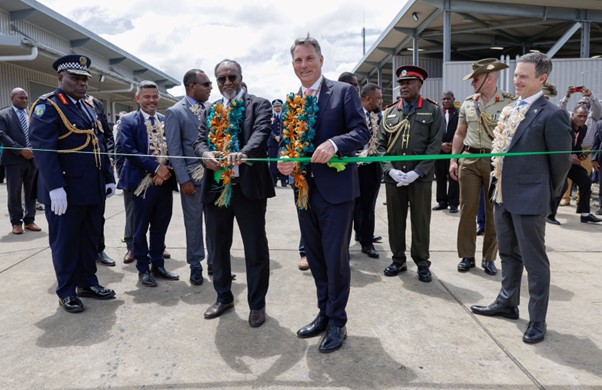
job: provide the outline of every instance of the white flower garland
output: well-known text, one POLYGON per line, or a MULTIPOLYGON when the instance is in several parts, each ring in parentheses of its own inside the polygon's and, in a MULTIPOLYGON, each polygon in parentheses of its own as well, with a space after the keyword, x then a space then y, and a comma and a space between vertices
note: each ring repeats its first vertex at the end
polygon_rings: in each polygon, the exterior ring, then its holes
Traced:
MULTIPOLYGON (((519 110, 515 110, 515 106, 507 106, 503 109, 494 132, 494 139, 492 142, 492 153, 506 153, 509 147, 516 130, 523 119, 528 108, 528 104, 519 110)), ((501 189, 502 183, 503 156, 494 156, 492 159, 493 170, 492 174, 497 181, 492 198, 493 201, 499 204, 503 202, 501 189)))

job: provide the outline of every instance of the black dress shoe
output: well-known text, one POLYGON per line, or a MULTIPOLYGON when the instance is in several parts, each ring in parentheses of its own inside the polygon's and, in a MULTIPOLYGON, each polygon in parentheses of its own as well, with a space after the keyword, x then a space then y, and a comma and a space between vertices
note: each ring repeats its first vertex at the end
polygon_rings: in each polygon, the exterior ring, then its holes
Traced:
POLYGON ((100 285, 96 285, 98 286, 93 286, 81 288, 77 288, 77 295, 80 297, 92 298, 102 300, 113 299, 116 295, 114 290, 106 288, 100 285))
POLYGON ((546 222, 547 222, 554 225, 561 225, 561 224, 556 218, 552 217, 548 217, 546 218, 546 222))
POLYGON ((438 203, 437 206, 436 206, 431 209, 435 211, 444 210, 448 208, 447 204, 442 203, 438 203))
POLYGON ((66 312, 73 313, 78 313, 84 311, 84 307, 83 304, 80 299, 76 296, 67 296, 69 297, 60 298, 59 301, 60 304, 66 312))
POLYGON ((213 275, 213 266, 211 263, 209 266, 208 264, 207 271, 208 275, 213 275))
POLYGON ((418 266, 418 279, 422 282, 431 282, 432 280, 432 275, 428 266, 418 266))
POLYGON ((390 276, 390 277, 398 275, 399 273, 407 271, 407 265, 404 263, 400 263, 394 262, 389 265, 389 266, 385 268, 384 273, 385 276, 390 276))
POLYGON ((331 325, 326 329, 326 332, 319 346, 319 352, 324 353, 328 353, 336 351, 342 347, 343 343, 347 336, 346 328, 342 326, 342 328, 331 325))
POLYGON ((496 275, 497 273, 497 269, 495 265, 494 261, 488 260, 484 260, 481 265, 484 270, 485 273, 491 275, 496 275))
POLYGON ((479 227, 476 232, 476 235, 479 236, 484 235, 485 231, 485 228, 479 227))
POLYGON ((583 216, 583 214, 580 218, 581 223, 586 223, 590 222, 593 223, 597 223, 602 222, 602 219, 598 218, 592 214, 591 213, 586 216, 583 216))
POLYGON ((480 315, 489 316, 499 316, 510 319, 519 319, 519 312, 518 307, 508 306, 501 304, 503 303, 495 302, 488 306, 483 306, 475 305, 471 306, 471 311, 476 314, 480 315))
POLYGON ((525 343, 532 344, 538 343, 544 340, 546 331, 546 322, 538 322, 530 321, 525 332, 523 336, 523 340, 525 343))
POLYGON ((167 280, 179 280, 179 276, 176 274, 168 271, 162 266, 152 266, 151 269, 153 275, 167 280))
POLYGON ((363 245, 361 251, 363 253, 367 254, 369 257, 374 258, 379 258, 379 254, 374 247, 373 244, 368 244, 370 245, 363 245))
POLYGON ((148 271, 143 273, 139 273, 139 281, 144 285, 148 287, 157 287, 157 285, 158 285, 150 271, 148 271))
POLYGON ((103 251, 98 254, 97 259, 96 258, 97 263, 107 266, 115 266, 115 261, 112 259, 103 251))
POLYGON ((212 319, 218 317, 228 310, 234 308, 234 304, 233 302, 225 304, 224 304, 220 302, 216 302, 215 304, 211 306, 205 311, 204 316, 205 319, 212 319))
POLYGON ((202 285, 204 281, 203 278, 202 273, 202 269, 197 267, 195 268, 191 268, 190 281, 191 284, 196 285, 202 285))
POLYGON ((448 212, 453 213, 458 213, 459 209, 458 211, 458 206, 450 206, 450 211, 448 212))
POLYGON ((314 337, 325 331, 327 329, 329 321, 328 317, 319 314, 311 323, 301 328, 297 332, 297 336, 301 338, 309 338, 314 337))
MULTIPOLYGON (((378 243, 382 242, 382 236, 378 235, 374 235, 372 238, 372 243, 378 243)), ((359 235, 357 234, 355 234, 355 241, 360 241, 359 235)))
POLYGON ((166 250, 164 250, 163 254, 163 258, 165 259, 169 259, 171 258, 171 254, 166 250))
POLYGON ((248 321, 251 327, 258 327, 262 325, 266 320, 265 311, 265 307, 262 307, 264 308, 257 310, 253 310, 253 308, 250 312, 248 321))
POLYGON ((475 262, 475 258, 473 257, 464 257, 460 262, 457 267, 458 272, 466 272, 470 270, 470 268, 474 268, 476 264, 475 262))

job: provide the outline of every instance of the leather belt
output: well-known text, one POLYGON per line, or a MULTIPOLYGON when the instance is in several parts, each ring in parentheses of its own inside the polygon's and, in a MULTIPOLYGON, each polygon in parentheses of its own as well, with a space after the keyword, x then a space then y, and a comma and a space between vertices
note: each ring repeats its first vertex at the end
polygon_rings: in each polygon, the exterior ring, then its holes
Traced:
POLYGON ((473 154, 478 154, 491 153, 491 149, 479 148, 475 148, 467 146, 465 146, 463 150, 473 154))

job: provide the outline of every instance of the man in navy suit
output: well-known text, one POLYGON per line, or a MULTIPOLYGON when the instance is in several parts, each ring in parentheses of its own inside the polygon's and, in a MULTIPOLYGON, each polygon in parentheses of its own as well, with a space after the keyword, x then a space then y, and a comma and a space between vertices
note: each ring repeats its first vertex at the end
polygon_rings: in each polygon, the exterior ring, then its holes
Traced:
POLYGON ((139 110, 125 115, 121 120, 119 141, 126 158, 119 180, 119 188, 133 192, 134 218, 134 235, 133 240, 134 256, 139 274, 139 280, 144 286, 151 287, 158 286, 154 276, 169 280, 178 280, 179 276, 166 270, 164 264, 165 236, 172 215, 173 193, 177 186, 167 155, 167 145, 164 132, 164 116, 157 112, 160 96, 157 85, 151 81, 142 81, 137 90, 135 95, 139 110), (149 233, 149 243, 147 239, 147 233, 149 233))
POLYGON ((265 227, 265 217, 267 205, 267 198, 275 196, 274 189, 268 164, 264 162, 244 163, 245 158, 267 158, 267 142, 270 131, 271 106, 268 100, 247 93, 242 86, 242 69, 238 62, 226 59, 218 63, 215 68, 215 75, 220 92, 223 98, 215 102, 205 113, 201 124, 198 138, 194 145, 195 153, 204 158, 203 163, 211 171, 204 175, 202 199, 205 208, 208 238, 211 246, 214 268, 213 282, 217 295, 216 303, 208 308, 203 315, 205 319, 215 318, 234 307, 234 297, 231 291, 232 281, 230 255, 233 233, 233 224, 235 217, 243 240, 248 290, 247 300, 250 310, 248 321, 251 327, 259 327, 266 321, 265 300, 269 283, 269 250, 265 227), (226 108, 232 121, 228 121, 229 128, 236 129, 237 142, 232 142, 227 150, 217 150, 213 146, 218 140, 209 137, 218 136, 214 127, 208 123, 220 107, 226 108), (226 167, 220 159, 222 152, 227 152, 225 161, 232 173, 230 190, 227 203, 218 202, 222 197, 225 186, 223 181, 216 181, 214 173, 226 167), (234 107, 243 107, 242 111, 234 107))
MULTIPOLYGON (((328 161, 336 154, 340 156, 352 156, 368 142, 370 135, 358 92, 349 84, 329 80, 323 77, 321 71, 324 59, 318 41, 308 36, 296 40, 290 49, 294 71, 301 82, 300 94, 317 96, 319 109, 313 142, 315 150, 311 156, 311 163, 306 176, 309 186, 308 208, 297 210, 306 253, 317 290, 319 314, 311 323, 298 330, 297 335, 302 338, 313 337, 326 331, 318 350, 324 353, 335 351, 342 346, 347 333, 345 326, 347 319, 345 308, 349 297, 350 285, 349 247, 355 200, 359 195, 359 183, 356 163, 347 163, 344 170, 340 171, 327 165, 328 161)), ((296 163, 279 161, 278 166, 283 175, 291 175, 296 163)))
POLYGON ((88 70, 91 62, 87 56, 67 55, 55 61, 52 65, 58 73, 58 89, 51 93, 41 96, 33 105, 29 136, 39 170, 38 197, 44 205, 49 228, 49 241, 58 284, 56 290, 60 304, 67 312, 74 313, 83 311, 84 307, 79 297, 102 299, 114 298, 115 292, 100 285, 96 275, 97 248, 101 233, 105 198, 114 194, 115 188, 112 166, 104 148, 104 137, 93 107, 84 100, 91 75, 88 70))
POLYGON ((36 210, 35 182, 37 175, 37 168, 29 139, 28 100, 28 93, 23 88, 16 88, 11 91, 11 99, 12 105, 0 111, 0 143, 7 148, 1 156, 0 161, 6 170, 8 201, 8 208, 13 234, 23 234, 23 223, 26 230, 35 231, 42 230, 34 223, 36 210), (25 204, 25 211, 22 205, 22 193, 24 194, 25 204))
MULTIPOLYGON (((433 207, 433 210, 445 210, 449 205, 450 213, 457 213, 459 204, 459 182, 449 175, 449 167, 450 163, 449 159, 441 159, 435 161, 436 193, 437 206, 433 207)), ((450 154, 453 140, 458 123, 458 111, 455 106, 455 98, 452 91, 445 91, 442 95, 441 101, 443 108, 443 113, 446 123, 446 130, 443 134, 440 154, 450 154)))
MULTIPOLYGON (((201 199, 201 179, 194 174, 198 170, 203 171, 203 167, 199 159, 195 155, 193 145, 198 136, 198 129, 204 112, 208 105, 207 101, 211 93, 212 83, 205 72, 199 69, 191 69, 183 76, 183 84, 186 89, 186 96, 166 111, 165 128, 168 150, 177 180, 180 185, 180 194, 186 234, 186 258, 191 270, 190 279, 192 285, 203 285, 202 267, 201 262, 205 257, 205 248, 203 242, 203 205, 201 199)), ((208 262, 208 272, 212 275, 212 264, 210 256, 208 262)))
MULTIPOLYGON (((549 213, 552 197, 560 195, 567 174, 571 165, 571 157, 565 153, 544 154, 506 157, 493 160, 495 182, 491 188, 491 196, 495 203, 494 218, 502 267, 502 285, 495 302, 487 306, 472 305, 471 309, 475 314, 518 319, 522 271, 527 270, 529 297, 529 322, 523 337, 524 343, 537 343, 544 339, 546 331, 545 320, 548 306, 550 283, 550 268, 545 246, 545 235, 546 217, 549 213)), ((505 108, 499 122, 505 124, 503 133, 495 132, 494 152, 522 153, 527 152, 558 152, 571 150, 571 129, 568 114, 543 97, 542 87, 552 70, 552 62, 546 55, 539 53, 529 53, 519 58, 514 75, 514 85, 520 99, 514 106, 505 108)))

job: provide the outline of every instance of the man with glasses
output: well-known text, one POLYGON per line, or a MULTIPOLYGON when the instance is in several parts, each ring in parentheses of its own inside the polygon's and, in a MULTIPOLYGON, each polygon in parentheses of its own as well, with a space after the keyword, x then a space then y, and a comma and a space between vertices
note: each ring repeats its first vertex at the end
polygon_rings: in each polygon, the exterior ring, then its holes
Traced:
POLYGON ((267 198, 275 196, 271 174, 267 162, 246 162, 246 158, 266 158, 268 137, 271 131, 272 108, 268 100, 249 94, 242 86, 243 77, 240 63, 226 58, 215 66, 215 75, 222 98, 215 102, 204 113, 200 126, 199 135, 194 145, 196 155, 203 157, 203 163, 208 170, 204 176, 201 199, 205 207, 208 243, 211 247, 214 273, 213 282, 217 295, 216 303, 208 308, 204 314, 205 319, 216 318, 234 307, 234 297, 231 290, 232 281, 230 255, 233 232, 233 222, 236 217, 244 245, 244 255, 247 273, 248 301, 250 312, 248 321, 251 327, 260 327, 265 321, 265 302, 269 281, 269 251, 265 227, 267 198))
MULTIPOLYGON (((203 242, 203 205, 201 201, 201 177, 194 172, 204 168, 194 152, 193 145, 198 136, 198 129, 212 89, 212 83, 204 72, 199 69, 191 69, 183 76, 183 84, 186 89, 186 96, 166 111, 165 122, 165 132, 171 163, 180 187, 180 194, 186 234, 186 258, 191 270, 190 281, 192 285, 201 285, 203 281, 201 261, 205 258, 205 248, 203 242)), ((208 256, 208 271, 211 275, 211 258, 208 256)))

